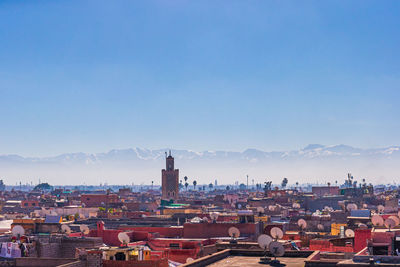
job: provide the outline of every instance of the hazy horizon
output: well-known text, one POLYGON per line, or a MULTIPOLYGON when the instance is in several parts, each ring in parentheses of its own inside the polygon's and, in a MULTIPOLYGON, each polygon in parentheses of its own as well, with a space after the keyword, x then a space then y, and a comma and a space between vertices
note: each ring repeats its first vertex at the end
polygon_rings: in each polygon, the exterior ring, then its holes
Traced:
POLYGON ((182 175, 197 178, 200 183, 208 183, 218 177, 223 182, 242 179, 247 174, 262 182, 268 177, 277 183, 284 175, 291 180, 339 179, 351 171, 357 177, 365 177, 375 181, 390 181, 400 173, 400 162, 397 148, 384 150, 400 143, 400 64, 400 2, 369 0, 339 1, 255 1, 250 4, 246 1, 192 1, 178 0, 140 1, 118 0, 22 1, 2 0, 0 6, 0 126, 0 176, 7 181, 27 181, 41 177, 53 184, 64 180, 85 183, 110 180, 126 183, 158 180, 163 163, 158 149, 168 147, 182 150, 182 158, 176 160, 182 175), (301 152, 309 144, 342 144, 366 150, 342 155, 346 148, 340 146, 334 152, 325 147, 322 154, 301 152), (112 149, 124 150, 131 147, 140 147, 153 150, 145 161, 130 151, 111 153, 112 149), (194 156, 190 151, 230 151, 229 156, 194 156), (28 160, 6 155, 20 155, 40 159, 28 160), (63 158, 63 153, 76 154, 74 159, 63 158), (246 151, 250 147, 261 151, 246 151))

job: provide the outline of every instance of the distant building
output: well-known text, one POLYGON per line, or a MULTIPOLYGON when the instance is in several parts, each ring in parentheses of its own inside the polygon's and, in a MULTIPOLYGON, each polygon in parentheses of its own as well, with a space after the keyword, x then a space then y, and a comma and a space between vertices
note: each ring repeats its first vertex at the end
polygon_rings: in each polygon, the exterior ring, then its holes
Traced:
POLYGON ((339 195, 339 187, 337 186, 313 186, 312 189, 312 193, 318 197, 328 196, 332 196, 339 195))
POLYGON ((4 191, 5 189, 5 185, 3 181, 4 180, 0 180, 0 191, 4 191))
POLYGON ((171 151, 169 151, 169 155, 166 159, 166 169, 162 169, 162 199, 167 200, 173 199, 174 200, 178 199, 179 191, 179 171, 178 169, 174 169, 174 159, 171 155, 171 151))

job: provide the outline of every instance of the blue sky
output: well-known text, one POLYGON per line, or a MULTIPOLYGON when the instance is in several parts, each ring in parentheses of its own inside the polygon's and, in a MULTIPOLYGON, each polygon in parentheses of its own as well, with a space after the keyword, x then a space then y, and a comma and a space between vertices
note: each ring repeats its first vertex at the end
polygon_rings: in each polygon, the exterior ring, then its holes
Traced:
POLYGON ((0 5, 0 153, 42 156, 70 152, 100 152, 112 149, 133 147, 160 148, 169 147, 198 150, 243 150, 247 148, 270 150, 298 149, 310 143, 345 144, 361 147, 379 147, 400 144, 399 102, 400 96, 400 1, 111 1, 12 1, 2 0, 0 5))

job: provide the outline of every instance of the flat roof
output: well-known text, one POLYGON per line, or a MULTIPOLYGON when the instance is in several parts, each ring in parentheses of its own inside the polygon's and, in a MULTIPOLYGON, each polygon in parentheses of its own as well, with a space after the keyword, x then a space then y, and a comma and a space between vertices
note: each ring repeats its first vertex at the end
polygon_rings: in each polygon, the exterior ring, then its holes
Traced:
MULTIPOLYGON (((207 266, 220 267, 238 267, 243 266, 250 267, 255 266, 259 267, 260 266, 259 261, 260 261, 260 257, 238 256, 230 256, 228 257, 223 259, 212 264, 211 264, 207 266)), ((279 257, 276 259, 280 260, 281 264, 285 264, 288 267, 303 267, 305 263, 306 258, 290 257, 279 257)))

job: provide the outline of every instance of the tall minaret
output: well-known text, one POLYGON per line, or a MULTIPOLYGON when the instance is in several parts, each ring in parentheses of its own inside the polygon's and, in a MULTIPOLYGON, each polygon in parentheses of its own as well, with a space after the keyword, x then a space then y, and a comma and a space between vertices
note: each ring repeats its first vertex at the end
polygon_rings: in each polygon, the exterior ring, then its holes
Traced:
POLYGON ((179 191, 179 171, 178 169, 174 169, 174 159, 171 155, 171 151, 169 151, 169 155, 167 156, 166 157, 166 169, 162 169, 162 199, 167 200, 171 200, 171 199, 175 200, 178 199, 179 191))

